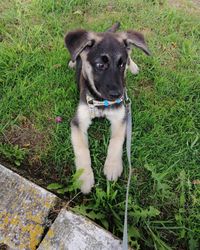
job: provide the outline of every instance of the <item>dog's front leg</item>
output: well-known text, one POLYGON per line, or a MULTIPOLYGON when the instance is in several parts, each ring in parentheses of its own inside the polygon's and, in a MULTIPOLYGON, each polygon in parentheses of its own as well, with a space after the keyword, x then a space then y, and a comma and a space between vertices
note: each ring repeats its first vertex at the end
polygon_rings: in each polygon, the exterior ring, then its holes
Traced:
POLYGON ((81 182, 81 191, 84 193, 89 193, 94 184, 94 177, 93 172, 91 167, 91 163, 90 154, 88 146, 88 139, 87 132, 88 128, 91 123, 90 115, 89 113, 88 106, 84 104, 79 104, 76 115, 72 121, 71 124, 71 138, 75 156, 75 162, 76 168, 77 170, 82 169, 83 171, 80 176, 79 179, 81 182))
POLYGON ((117 180, 118 178, 121 174, 123 170, 122 156, 123 150, 123 145, 125 137, 126 126, 125 113, 125 109, 123 105, 121 108, 111 111, 110 110, 110 114, 106 117, 110 120, 111 124, 111 137, 108 149, 107 157, 105 162, 104 169, 104 173, 106 176, 108 180, 117 180))

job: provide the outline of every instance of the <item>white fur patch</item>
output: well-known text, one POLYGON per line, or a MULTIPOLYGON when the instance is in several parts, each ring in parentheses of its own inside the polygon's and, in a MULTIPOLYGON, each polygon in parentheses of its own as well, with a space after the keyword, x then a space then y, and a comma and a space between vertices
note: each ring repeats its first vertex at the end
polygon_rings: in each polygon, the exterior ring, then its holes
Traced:
POLYGON ((89 113, 89 108, 87 104, 79 104, 77 111, 78 121, 79 119, 79 125, 81 129, 85 132, 86 132, 91 123, 90 112, 89 113))
POLYGON ((72 69, 74 69, 76 66, 76 61, 73 62, 71 59, 68 64, 68 67, 72 69))
POLYGON ((72 124, 71 131, 71 136, 72 144, 74 149, 75 157, 75 161, 76 169, 83 169, 83 172, 79 178, 81 182, 81 191, 84 193, 89 193, 94 184, 94 177, 93 172, 91 166, 90 151, 89 153, 88 142, 87 131, 89 126, 91 123, 91 121, 88 106, 85 104, 80 104, 78 107, 77 112, 77 116, 79 124, 79 126, 73 126, 72 124))
POLYGON ((83 172, 79 178, 79 179, 81 183, 81 189, 82 193, 86 194, 90 192, 95 183, 94 176, 93 172, 91 168, 89 169, 85 169, 84 167, 83 172))
POLYGON ((111 137, 108 149, 107 157, 105 162, 104 169, 104 173, 106 176, 108 180, 117 180, 118 178, 121 174, 123 170, 122 158, 123 146, 124 141, 125 137, 126 123, 124 122, 125 112, 125 108, 123 105, 122 107, 118 109, 110 110, 110 112, 107 112, 106 117, 110 120, 111 124, 111 137))
POLYGON ((98 118, 102 117, 106 117, 112 124, 112 121, 117 121, 121 122, 121 120, 123 120, 125 116, 125 108, 126 107, 122 106, 119 108, 114 109, 110 108, 106 108, 102 109, 94 106, 91 108, 89 108, 90 118, 92 119, 96 117, 98 118))
POLYGON ((107 179, 108 180, 112 181, 116 181, 121 175, 123 170, 122 157, 120 154, 119 156, 114 159, 112 158, 107 158, 105 163, 104 166, 104 173, 107 179))

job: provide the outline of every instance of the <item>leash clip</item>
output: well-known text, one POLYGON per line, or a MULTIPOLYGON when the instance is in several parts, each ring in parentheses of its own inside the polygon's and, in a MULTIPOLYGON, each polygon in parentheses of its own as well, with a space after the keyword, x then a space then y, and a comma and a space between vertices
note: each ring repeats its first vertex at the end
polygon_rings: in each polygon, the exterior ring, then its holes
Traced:
POLYGON ((127 93, 127 89, 125 89, 124 96, 124 104, 128 115, 129 114, 131 113, 131 103, 132 103, 130 98, 129 98, 127 93))
POLYGON ((127 104, 131 103, 131 99, 129 98, 127 93, 127 89, 125 87, 124 98, 124 103, 127 104))

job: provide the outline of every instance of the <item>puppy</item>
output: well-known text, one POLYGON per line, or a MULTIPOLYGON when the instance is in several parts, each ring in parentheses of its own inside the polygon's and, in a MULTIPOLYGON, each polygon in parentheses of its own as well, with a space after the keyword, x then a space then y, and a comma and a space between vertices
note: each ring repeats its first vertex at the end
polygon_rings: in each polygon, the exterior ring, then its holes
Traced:
POLYGON ((80 177, 81 185, 81 190, 84 194, 89 193, 94 185, 94 176, 91 165, 91 160, 88 145, 88 138, 87 131, 92 122, 92 119, 96 117, 105 117, 111 122, 111 138, 109 143, 107 156, 104 167, 104 173, 108 180, 116 181, 123 171, 122 158, 123 142, 124 144, 126 125, 125 90, 125 71, 129 64, 134 66, 129 57, 133 46, 138 48, 148 55, 150 54, 142 33, 131 30, 123 32, 112 32, 108 31, 100 33, 90 32, 80 29, 68 33, 65 37, 65 44, 70 53, 73 62, 76 62, 76 69, 77 83, 80 94, 80 98, 76 113, 71 122, 71 139, 75 156, 75 164, 77 170, 82 169, 83 171, 80 177))

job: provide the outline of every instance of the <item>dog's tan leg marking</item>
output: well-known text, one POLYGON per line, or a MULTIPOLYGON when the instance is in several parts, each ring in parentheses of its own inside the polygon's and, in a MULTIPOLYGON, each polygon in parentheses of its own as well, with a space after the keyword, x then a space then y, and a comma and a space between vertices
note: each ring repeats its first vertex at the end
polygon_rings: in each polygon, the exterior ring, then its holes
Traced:
POLYGON ((75 155, 75 160, 76 170, 83 169, 83 172, 80 177, 81 185, 81 191, 84 193, 89 193, 94 184, 94 177, 93 172, 91 167, 91 163, 90 154, 88 146, 88 139, 87 132, 88 128, 91 123, 91 121, 89 113, 88 106, 84 104, 82 104, 78 106, 77 112, 78 126, 72 123, 71 128, 71 138, 74 151, 75 155))
POLYGON ((108 180, 117 180, 118 178, 121 174, 123 170, 122 156, 124 139, 125 139, 126 122, 124 121, 125 113, 125 108, 123 107, 119 110, 114 110, 109 112, 111 113, 106 116, 110 120, 111 124, 111 137, 108 149, 107 157, 105 162, 104 169, 104 173, 106 176, 108 180))

